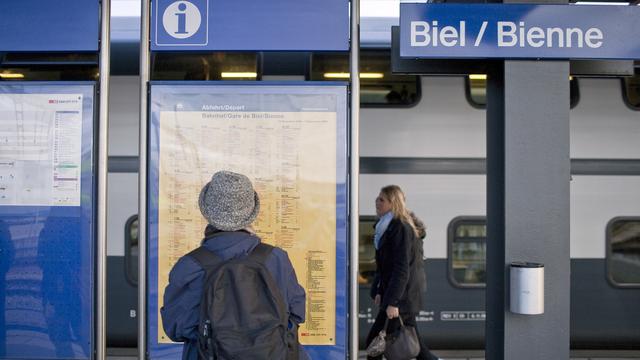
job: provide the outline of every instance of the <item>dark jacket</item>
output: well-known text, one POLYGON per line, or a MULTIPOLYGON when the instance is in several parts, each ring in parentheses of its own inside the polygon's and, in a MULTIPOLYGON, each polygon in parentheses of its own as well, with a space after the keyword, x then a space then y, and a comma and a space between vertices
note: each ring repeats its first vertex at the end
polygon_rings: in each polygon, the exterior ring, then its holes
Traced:
POLYGON ((381 297, 381 309, 385 310, 388 305, 399 307, 400 312, 406 314, 417 314, 422 304, 422 298, 426 285, 425 276, 419 243, 410 225, 404 223, 397 219, 392 219, 380 240, 380 248, 376 250, 376 263, 377 267, 376 274, 371 291, 372 299, 379 293, 381 297))
MULTIPOLYGON (((182 256, 175 265, 169 275, 169 283, 165 290, 163 306, 161 312, 164 329, 169 337, 174 341, 184 342, 182 360, 197 360, 197 329, 199 321, 199 313, 205 272, 194 259, 188 256, 182 256)), ((265 264, 281 291, 289 311, 289 320, 297 324, 304 322, 305 316, 305 291, 299 284, 295 272, 286 252, 279 248, 275 248, 265 264)), ((207 236, 203 242, 203 246, 225 260, 246 255, 254 249, 260 241, 258 237, 243 231, 236 232, 220 232, 207 236)), ((301 351, 300 359, 306 359, 305 351, 301 351)))

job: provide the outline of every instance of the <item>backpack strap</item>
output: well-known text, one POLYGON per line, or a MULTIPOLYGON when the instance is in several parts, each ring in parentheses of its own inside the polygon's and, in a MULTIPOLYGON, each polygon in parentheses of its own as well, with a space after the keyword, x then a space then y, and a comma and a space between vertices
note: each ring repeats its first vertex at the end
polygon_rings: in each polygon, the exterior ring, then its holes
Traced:
MULTIPOLYGON (((205 272, 205 280, 216 266, 217 265, 223 263, 223 259, 211 251, 201 246, 186 254, 196 261, 205 272)), ((206 339, 202 338, 205 336, 201 333, 203 330, 200 324, 198 329, 199 335, 197 341, 197 351, 199 359, 209 359, 212 355, 214 360, 218 358, 217 349, 215 343, 209 341, 212 335, 208 335, 206 339)), ((206 305, 201 301, 200 308, 200 316, 201 318, 206 311, 206 305)), ((206 331, 210 332, 214 330, 209 325, 206 331)))
MULTIPOLYGON (((285 334, 285 341, 287 345, 287 360, 298 360, 299 354, 298 325, 288 318, 287 319, 285 334), (288 327, 291 323, 291 328, 288 327)), ((249 255, 255 261, 265 266, 267 259, 275 247, 263 243, 259 243, 249 255)), ((287 314, 288 312, 286 304, 282 292, 271 275, 267 274, 266 281, 273 290, 273 295, 278 307, 283 314, 287 314)))
POLYGON ((215 265, 220 263, 224 260, 217 255, 211 251, 201 246, 188 253, 187 255, 194 259, 206 272, 209 268, 210 269, 215 265))
POLYGON ((265 275, 265 279, 274 297, 276 304, 283 314, 287 314, 288 312, 284 297, 284 295, 272 275, 266 267, 266 263, 267 259, 273 251, 274 247, 268 244, 265 244, 260 242, 252 251, 248 256, 251 260, 255 261, 263 266, 266 272, 265 275))
POLYGON ((250 256, 256 261, 264 265, 266 264, 266 261, 269 256, 274 248, 273 246, 260 242, 252 251, 249 255, 250 256))

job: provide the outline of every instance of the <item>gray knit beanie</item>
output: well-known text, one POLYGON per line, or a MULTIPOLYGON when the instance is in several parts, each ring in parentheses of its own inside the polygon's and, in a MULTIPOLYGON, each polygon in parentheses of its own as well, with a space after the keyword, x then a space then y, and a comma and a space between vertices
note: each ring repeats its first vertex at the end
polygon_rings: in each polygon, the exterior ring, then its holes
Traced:
POLYGON ((206 184, 202 189, 200 193, 198 202, 201 213, 210 224, 219 230, 226 231, 233 231, 245 228, 251 224, 256 218, 259 212, 260 204, 258 195, 255 191, 249 178, 244 175, 228 171, 219 171, 213 175, 211 181, 206 184))

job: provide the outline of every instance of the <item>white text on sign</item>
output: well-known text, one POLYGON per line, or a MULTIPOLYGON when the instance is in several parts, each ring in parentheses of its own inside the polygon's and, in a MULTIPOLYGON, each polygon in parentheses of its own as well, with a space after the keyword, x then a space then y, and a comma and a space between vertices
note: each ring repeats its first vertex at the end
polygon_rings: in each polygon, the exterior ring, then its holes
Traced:
MULTIPOLYGON (((542 47, 553 48, 581 48, 586 47, 595 49, 602 47, 604 40, 604 34, 602 30, 596 27, 592 27, 586 30, 578 27, 569 28, 528 26, 522 21, 518 23, 507 21, 500 21, 496 22, 497 47, 518 47, 522 48, 529 47, 538 48, 542 47)), ((411 47, 456 47, 466 47, 466 21, 460 21, 457 27, 449 25, 440 28, 437 21, 411 21, 411 47)), ((472 45, 477 47, 481 44, 488 25, 488 21, 483 21, 472 45)))

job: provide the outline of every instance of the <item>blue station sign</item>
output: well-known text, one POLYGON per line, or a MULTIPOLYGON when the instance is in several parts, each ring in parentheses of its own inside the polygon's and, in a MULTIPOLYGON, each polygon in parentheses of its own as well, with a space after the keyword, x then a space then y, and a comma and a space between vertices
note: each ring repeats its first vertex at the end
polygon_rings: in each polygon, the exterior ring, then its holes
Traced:
POLYGON ((515 58, 582 59, 640 59, 640 6, 555 5, 501 4, 425 4, 405 3, 400 5, 400 56, 416 58, 515 58))
POLYGON ((36 52, 79 51, 93 52, 98 51, 99 37, 100 4, 98 0, 21 0, 17 1, 0 1, 0 52, 36 52))
POLYGON ((349 49, 349 0, 273 0, 265 1, 243 0, 153 0, 151 32, 151 51, 313 51, 343 51, 349 49))

